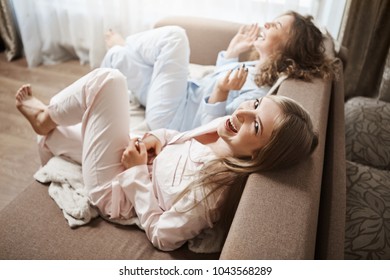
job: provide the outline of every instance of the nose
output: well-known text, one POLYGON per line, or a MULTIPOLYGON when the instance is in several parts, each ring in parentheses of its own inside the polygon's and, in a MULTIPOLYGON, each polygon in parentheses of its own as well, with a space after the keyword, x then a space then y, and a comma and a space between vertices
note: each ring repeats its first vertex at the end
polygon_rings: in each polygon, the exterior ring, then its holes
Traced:
POLYGON ((274 27, 275 24, 271 22, 266 22, 264 25, 265 29, 269 29, 273 27, 274 27))
POLYGON ((248 120, 253 120, 256 116, 256 112, 255 110, 247 109, 239 109, 241 110, 237 110, 236 115, 237 119, 242 123, 243 123, 248 120))

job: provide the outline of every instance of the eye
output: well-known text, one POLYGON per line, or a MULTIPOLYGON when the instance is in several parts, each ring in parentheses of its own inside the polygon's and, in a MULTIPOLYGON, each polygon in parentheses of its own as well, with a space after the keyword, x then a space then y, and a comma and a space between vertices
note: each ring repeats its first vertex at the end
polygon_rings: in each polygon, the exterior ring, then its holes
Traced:
POLYGON ((256 120, 254 123, 255 133, 257 135, 259 131, 259 124, 256 120))
POLYGON ((254 109, 257 109, 260 103, 258 99, 257 98, 254 102, 254 109))

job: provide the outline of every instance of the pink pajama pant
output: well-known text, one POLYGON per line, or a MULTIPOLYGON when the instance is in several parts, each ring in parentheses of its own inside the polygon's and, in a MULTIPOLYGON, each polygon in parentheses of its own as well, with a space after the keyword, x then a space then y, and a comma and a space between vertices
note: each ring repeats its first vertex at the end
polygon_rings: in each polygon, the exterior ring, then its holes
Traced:
POLYGON ((121 156, 129 141, 129 104, 125 77, 118 70, 101 68, 91 72, 60 92, 51 99, 49 106, 49 115, 58 126, 48 135, 42 138, 39 143, 41 160, 44 165, 53 155, 66 157, 82 165, 84 183, 88 190, 107 183, 113 179, 116 175, 124 171, 121 161, 121 156))

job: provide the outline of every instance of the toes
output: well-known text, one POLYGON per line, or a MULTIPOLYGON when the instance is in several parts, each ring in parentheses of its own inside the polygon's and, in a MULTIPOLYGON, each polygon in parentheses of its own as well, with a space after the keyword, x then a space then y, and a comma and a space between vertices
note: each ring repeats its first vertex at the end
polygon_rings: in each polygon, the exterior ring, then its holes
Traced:
POLYGON ((32 95, 31 85, 30 84, 26 84, 22 86, 18 89, 18 90, 15 95, 15 97, 20 99, 24 99, 29 96, 33 96, 32 95))
POLYGON ((18 89, 15 95, 16 98, 20 98, 23 93, 23 87, 22 87, 18 89))
POLYGON ((26 90, 28 95, 31 96, 32 96, 32 92, 31 85, 29 84, 27 85, 26 86, 26 90))

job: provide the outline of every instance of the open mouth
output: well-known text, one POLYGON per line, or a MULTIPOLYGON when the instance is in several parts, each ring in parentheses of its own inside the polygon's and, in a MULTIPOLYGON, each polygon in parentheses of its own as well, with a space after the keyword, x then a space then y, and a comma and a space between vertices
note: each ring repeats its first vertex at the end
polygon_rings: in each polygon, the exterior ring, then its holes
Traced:
POLYGON ((260 40, 265 40, 265 33, 264 32, 260 32, 259 37, 260 40))
POLYGON ((230 130, 235 133, 239 132, 238 131, 232 120, 232 117, 231 117, 227 119, 226 122, 226 126, 228 129, 229 130, 230 130))

